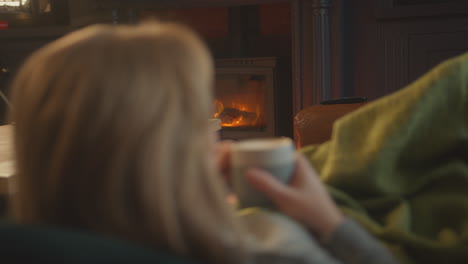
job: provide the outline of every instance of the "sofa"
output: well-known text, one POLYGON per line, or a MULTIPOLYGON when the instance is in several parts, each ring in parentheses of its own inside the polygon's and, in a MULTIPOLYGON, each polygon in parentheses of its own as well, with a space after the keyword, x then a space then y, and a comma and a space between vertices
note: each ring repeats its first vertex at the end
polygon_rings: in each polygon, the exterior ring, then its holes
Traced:
POLYGON ((366 104, 366 98, 348 98, 352 100, 344 101, 350 103, 340 103, 341 101, 337 101, 337 103, 330 103, 331 101, 326 101, 321 104, 307 107, 297 113, 294 118, 294 135, 297 148, 299 148, 310 145, 323 143, 331 138, 332 131, 334 122, 341 117, 351 112, 356 110, 366 104))
POLYGON ((145 263, 160 264, 189 264, 193 262, 178 256, 166 252, 150 249, 119 240, 80 231, 68 230, 53 227, 21 225, 6 221, 0 221, 0 257, 1 263, 15 264, 18 263, 44 263, 91 264, 145 263))

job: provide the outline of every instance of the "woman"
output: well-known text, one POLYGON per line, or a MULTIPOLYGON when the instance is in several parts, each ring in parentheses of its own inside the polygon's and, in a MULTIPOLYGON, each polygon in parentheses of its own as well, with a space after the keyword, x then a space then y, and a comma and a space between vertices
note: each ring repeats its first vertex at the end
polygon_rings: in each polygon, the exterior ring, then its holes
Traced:
MULTIPOLYGON (((11 116, 16 123, 15 140, 17 167, 17 194, 14 201, 14 213, 17 220, 23 223, 40 223, 89 230, 142 244, 164 249, 210 263, 243 263, 253 260, 276 260, 280 263, 283 259, 256 251, 249 241, 244 222, 225 202, 227 192, 210 151, 214 151, 214 141, 208 127, 208 119, 212 112, 212 96, 213 68, 209 53, 198 37, 189 30, 179 25, 154 23, 141 26, 93 26, 71 34, 50 44, 33 54, 19 72, 12 86, 14 109, 11 116)), ((386 251, 365 233, 342 216, 305 160, 300 158, 292 186, 279 185, 269 174, 254 170, 250 171, 248 177, 257 188, 269 195, 281 210, 302 223, 319 237, 337 245, 349 238, 341 230, 356 232, 366 239, 358 249, 363 252, 372 247, 378 251, 367 255, 391 259, 386 251)), ((340 256, 329 256, 325 250, 317 247, 318 255, 325 255, 326 263, 339 263, 340 256)), ((365 263, 360 259, 350 263, 365 263)))

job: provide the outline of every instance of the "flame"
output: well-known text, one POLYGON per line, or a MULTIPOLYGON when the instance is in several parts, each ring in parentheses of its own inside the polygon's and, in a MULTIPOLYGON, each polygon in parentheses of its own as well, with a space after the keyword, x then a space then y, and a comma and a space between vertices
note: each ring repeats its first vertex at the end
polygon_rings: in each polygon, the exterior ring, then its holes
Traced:
POLYGON ((215 112, 213 116, 215 118, 221 119, 221 123, 222 127, 231 127, 254 126, 258 126, 261 114, 261 106, 257 104, 258 105, 249 105, 241 103, 235 102, 231 102, 227 108, 220 100, 215 99, 214 106, 215 112), (231 111, 229 113, 224 111, 231 111))
POLYGON ((234 127, 243 126, 242 122, 243 118, 241 115, 240 117, 239 117, 235 119, 230 123, 226 122, 222 122, 222 127, 234 127))
POLYGON ((220 101, 216 99, 215 98, 214 107, 215 109, 214 118, 218 118, 220 114, 224 111, 224 106, 221 101, 220 101))

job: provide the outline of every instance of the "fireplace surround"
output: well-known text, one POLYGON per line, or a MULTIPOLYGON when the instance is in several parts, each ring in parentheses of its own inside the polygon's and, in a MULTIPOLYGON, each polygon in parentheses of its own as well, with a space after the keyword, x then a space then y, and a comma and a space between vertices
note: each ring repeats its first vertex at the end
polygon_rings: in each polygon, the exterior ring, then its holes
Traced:
POLYGON ((270 137, 278 135, 276 128, 277 110, 275 106, 275 101, 277 88, 275 74, 276 58, 239 58, 237 59, 224 59, 216 61, 215 101, 214 106, 215 112, 213 117, 221 120, 221 138, 226 139, 240 139, 258 137, 270 137))

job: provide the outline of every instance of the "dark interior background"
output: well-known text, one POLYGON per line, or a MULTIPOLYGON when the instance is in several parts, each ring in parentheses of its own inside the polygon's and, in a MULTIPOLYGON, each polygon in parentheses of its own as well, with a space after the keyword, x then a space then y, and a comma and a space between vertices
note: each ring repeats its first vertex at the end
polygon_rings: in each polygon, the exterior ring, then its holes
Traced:
MULTIPOLYGON (((38 15, 0 14, 0 20, 8 20, 11 28, 0 31, 0 89, 8 95, 8 84, 21 62, 32 52, 43 45, 77 28, 94 23, 133 23, 155 16, 162 20, 173 20, 188 24, 201 34, 208 44, 215 58, 278 57, 278 68, 277 107, 282 114, 281 135, 292 136, 292 117, 298 110, 313 104, 312 91, 301 93, 301 105, 294 101, 293 78, 296 68, 293 62, 294 36, 297 32, 296 8, 300 3, 321 2, 312 0, 224 0, 199 0, 196 8, 185 0, 158 1, 144 0, 138 1, 108 0, 104 1, 92 0, 51 0, 52 12, 38 15)), ((468 51, 468 2, 463 0, 361 0, 357 1, 333 0, 329 15, 331 40, 331 97, 364 96, 373 100, 403 87, 443 60, 468 51)), ((307 34, 307 28, 313 22, 311 18, 313 10, 306 11, 300 23, 303 31, 307 34)), ((304 69, 305 80, 314 78, 314 72, 306 65, 304 69)), ((2 117, 6 110, 3 103, 0 112, 2 117)), ((302 56, 308 56, 307 45, 302 56)))

